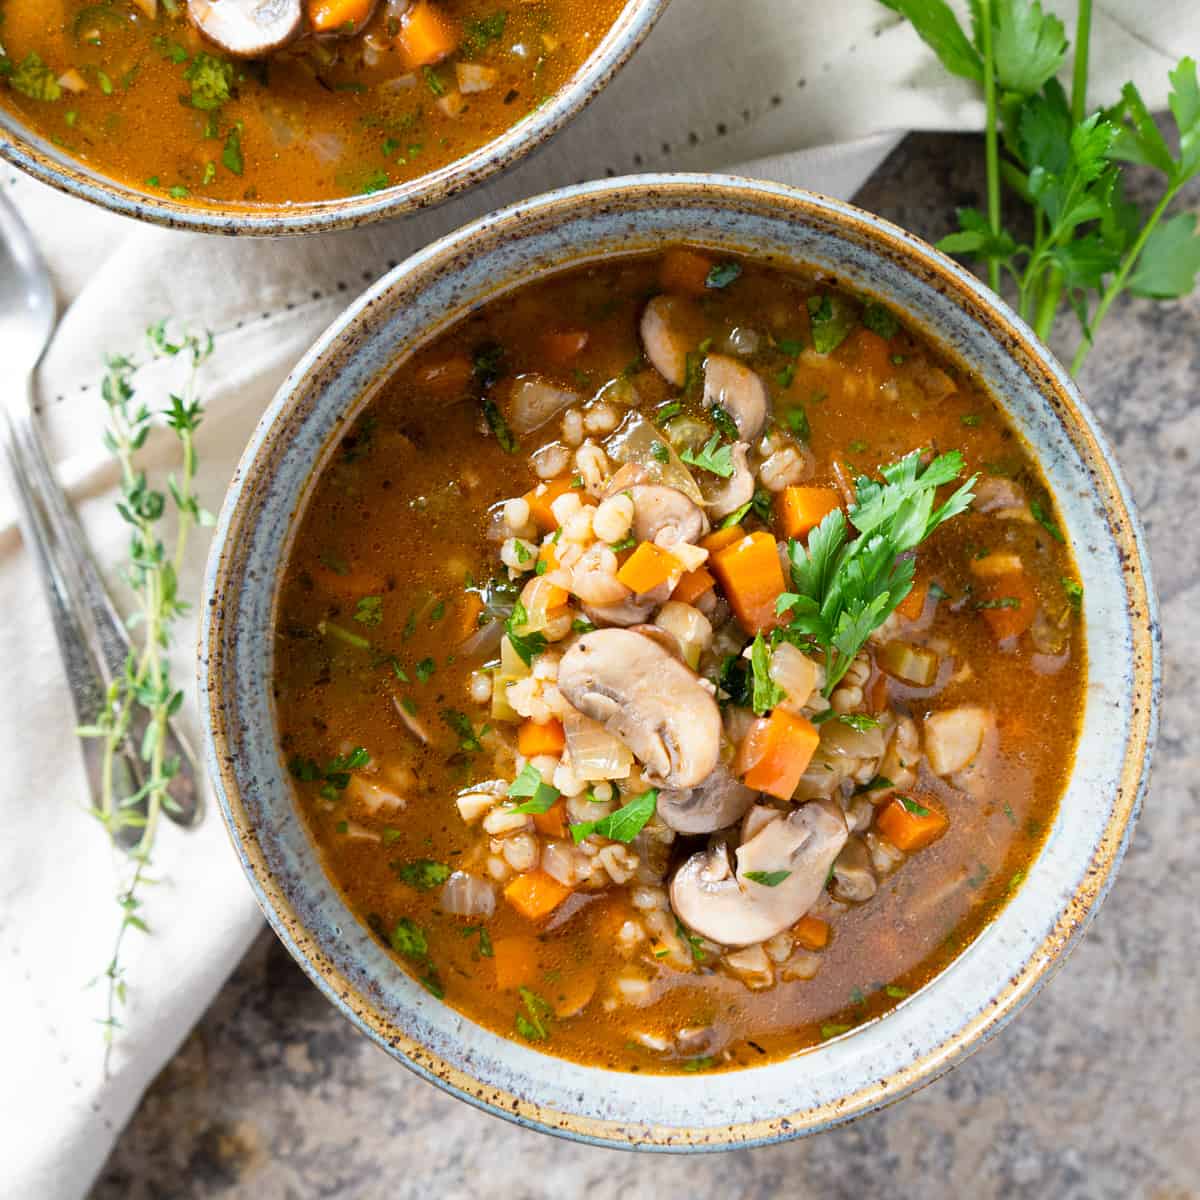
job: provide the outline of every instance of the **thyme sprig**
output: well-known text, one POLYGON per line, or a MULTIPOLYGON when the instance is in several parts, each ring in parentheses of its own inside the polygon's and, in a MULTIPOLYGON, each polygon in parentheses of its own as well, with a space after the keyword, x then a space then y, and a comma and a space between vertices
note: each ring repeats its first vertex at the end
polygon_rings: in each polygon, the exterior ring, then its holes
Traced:
POLYGON ((117 1014, 127 997, 127 977, 121 957, 128 931, 150 931, 140 913, 142 889, 153 882, 150 869, 160 815, 177 807, 169 790, 182 765, 177 756, 168 753, 167 724, 183 703, 183 693, 172 681, 168 659, 173 627, 190 609, 179 593, 178 581, 192 529, 213 523, 211 514, 201 507, 194 491, 197 462, 195 436, 204 412, 198 393, 198 372, 214 347, 211 335, 186 334, 173 341, 162 320, 146 330, 149 360, 178 359, 185 364, 183 389, 169 393, 166 406, 158 411, 138 398, 134 377, 143 364, 129 355, 109 356, 100 390, 109 416, 103 442, 118 463, 121 479, 117 511, 130 530, 128 557, 123 574, 137 602, 127 622, 132 642, 122 675, 110 684, 102 712, 93 725, 79 728, 79 735, 99 739, 103 744, 101 796, 94 814, 115 846, 126 848, 117 899, 123 914, 109 962, 99 978, 106 983, 105 1032, 105 1072, 109 1066, 112 1044, 120 1024, 117 1014), (136 459, 159 422, 174 432, 180 451, 180 470, 167 478, 165 491, 154 487, 136 459), (138 708, 146 714, 145 732, 136 750, 144 767, 140 786, 127 791, 118 764, 138 708), (161 524, 173 507, 174 533, 164 536, 161 524))

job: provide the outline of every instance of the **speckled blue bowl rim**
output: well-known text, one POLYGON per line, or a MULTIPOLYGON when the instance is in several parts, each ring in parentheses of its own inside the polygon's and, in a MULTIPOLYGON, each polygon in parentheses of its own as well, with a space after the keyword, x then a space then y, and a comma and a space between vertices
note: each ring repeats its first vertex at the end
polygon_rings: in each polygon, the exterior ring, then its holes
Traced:
POLYGON ((153 193, 104 174, 26 127, 12 111, 0 106, 0 156, 45 184, 121 215, 174 229, 237 236, 285 236, 352 228, 433 207, 483 182, 545 144, 604 89, 653 28, 670 0, 630 0, 578 71, 554 95, 499 136, 466 155, 434 171, 370 195, 290 204, 189 203, 153 193))
POLYGON ((413 255, 357 299, 299 363, 262 418, 236 473, 219 520, 208 567, 200 649, 200 685, 208 703, 207 758, 223 816, 256 896, 277 934, 320 989, 360 1029, 405 1065, 456 1096, 519 1124, 591 1144, 651 1150, 700 1151, 770 1144, 832 1127, 899 1099, 934 1079, 1004 1026, 1064 960, 1106 895, 1129 840, 1147 783, 1161 691, 1161 639, 1144 538, 1124 481, 1101 430, 1063 368, 1006 305, 958 265, 902 229, 844 203, 783 186, 722 175, 634 176, 565 189, 493 213, 413 255), (1083 741, 1054 827, 1022 885, 997 917, 945 971, 885 1016, 784 1062, 697 1078, 621 1074, 557 1060, 483 1029, 430 997, 385 954, 331 885, 295 811, 275 738, 270 697, 270 630, 276 595, 275 576, 312 475, 332 450, 340 430, 384 382, 396 362, 479 304, 532 276, 677 240, 822 267, 850 286, 897 306, 910 324, 983 375, 1046 471, 1076 551, 1085 588, 1089 670, 1083 741), (793 1102, 806 1089, 816 1097, 810 1105, 793 1102), (1072 843, 1082 821, 1087 844, 1072 843))

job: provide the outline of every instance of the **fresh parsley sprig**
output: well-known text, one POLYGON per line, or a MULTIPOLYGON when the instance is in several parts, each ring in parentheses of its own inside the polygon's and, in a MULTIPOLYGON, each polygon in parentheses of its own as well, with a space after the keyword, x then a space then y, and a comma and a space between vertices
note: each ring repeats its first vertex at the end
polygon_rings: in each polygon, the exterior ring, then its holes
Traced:
POLYGON ((907 18, 949 72, 981 84, 985 99, 986 213, 970 207, 958 211, 960 229, 938 243, 941 249, 985 262, 990 285, 998 291, 1002 271, 1015 283, 1019 312, 1047 339, 1065 300, 1078 318, 1083 335, 1072 362, 1072 372, 1079 371, 1103 319, 1121 292, 1154 299, 1176 298, 1192 292, 1200 266, 1200 238, 1194 213, 1165 214, 1182 187, 1200 172, 1200 90, 1195 59, 1184 56, 1170 74, 1169 104, 1180 147, 1173 155, 1134 83, 1127 83, 1114 107, 1087 113, 1087 86, 1092 0, 1079 0, 1075 60, 1070 96, 1057 77, 1067 57, 1068 43, 1063 23, 1036 0, 972 0, 972 36, 968 36, 944 0, 880 0, 907 18), (1123 163, 1141 164, 1157 170, 1166 181, 1158 201, 1146 215, 1125 197, 1123 163), (1004 225, 1001 201, 1001 182, 1032 210, 1032 241, 1019 243, 1004 225))
POLYGON ((807 546, 794 539, 788 543, 794 591, 778 597, 777 611, 789 617, 788 632, 812 641, 824 652, 826 677, 823 694, 830 695, 871 633, 881 625, 911 591, 915 564, 911 552, 941 524, 970 507, 974 475, 935 508, 937 490, 959 478, 964 463, 959 451, 948 452, 921 466, 922 450, 917 450, 881 470, 882 483, 863 476, 856 479, 856 499, 847 516, 836 508, 809 534, 807 546), (849 539, 849 525, 853 525, 859 536, 849 539))

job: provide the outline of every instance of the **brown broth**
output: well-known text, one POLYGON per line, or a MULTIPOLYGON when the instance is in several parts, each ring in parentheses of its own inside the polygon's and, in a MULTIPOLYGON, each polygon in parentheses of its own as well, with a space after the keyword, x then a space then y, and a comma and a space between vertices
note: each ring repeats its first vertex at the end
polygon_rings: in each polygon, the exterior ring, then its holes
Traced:
POLYGON ((423 892, 401 881, 392 866, 427 859, 453 867, 471 859, 481 834, 460 817, 453 797, 473 780, 513 776, 511 734, 467 696, 472 668, 453 653, 476 622, 463 579, 490 577, 499 559, 486 533, 488 508, 535 485, 527 454, 558 435, 556 423, 522 440, 519 453, 505 454, 480 416, 477 384, 465 379, 437 394, 446 366, 470 358, 485 343, 503 346, 505 375, 544 369, 546 330, 587 329, 591 338, 572 366, 548 372, 586 396, 623 373, 640 392, 645 415, 675 393, 641 358, 637 322, 645 299, 660 289, 661 258, 624 259, 556 276, 484 308, 409 359, 363 416, 313 487, 294 539, 277 609, 276 698, 283 754, 323 762, 358 745, 368 749, 374 770, 416 773, 406 811, 375 821, 336 790, 322 800, 319 781, 297 784, 298 803, 346 901, 384 937, 402 917, 417 923, 428 939, 428 960, 413 966, 467 1016, 509 1037, 523 1008, 518 991, 498 989, 484 939, 535 938, 538 996, 569 1009, 595 983, 596 997, 578 1015, 554 1019, 540 1050, 623 1070, 695 1070, 782 1058, 885 1012, 944 968, 992 920, 1038 852, 1071 769, 1083 703, 1084 633, 1062 583, 1076 578, 1069 548, 1049 533, 1058 516, 1037 467, 997 404, 961 369, 901 328, 879 359, 879 340, 855 333, 828 356, 784 353, 778 344, 813 343, 805 299, 829 286, 814 277, 744 261, 740 278, 699 301, 714 336, 735 326, 757 329, 763 346, 746 360, 767 380, 780 424, 797 404, 807 411, 815 484, 833 484, 835 460, 867 472, 918 447, 961 450, 968 471, 1016 482, 1046 522, 971 511, 938 530, 918 554, 918 579, 932 579, 945 592, 898 632, 915 645, 939 644, 970 675, 924 692, 890 680, 888 706, 917 716, 962 704, 979 704, 995 712, 999 748, 971 795, 940 782, 922 781, 949 817, 949 831, 929 848, 912 853, 865 904, 823 908, 834 932, 815 976, 754 992, 706 959, 691 974, 636 958, 653 983, 650 1006, 604 1008, 605 986, 629 961, 614 949, 615 932, 632 913, 625 887, 575 895, 539 926, 498 898, 494 917, 483 923, 443 913, 437 888, 423 892), (973 560, 997 551, 1020 554, 1043 611, 1066 630, 1059 656, 1038 653, 1028 632, 999 646, 974 602, 973 560), (631 1040, 642 1031, 666 1037, 696 1026, 711 1032, 661 1054, 631 1040), (419 748, 394 704, 406 699, 432 738, 419 748), (482 744, 464 749, 443 710, 464 713, 482 744), (381 596, 378 625, 355 621, 359 598, 381 596), (371 651, 330 634, 333 625, 370 640, 371 651), (350 836, 351 825, 382 832, 385 844, 350 836))
POLYGON ((240 204, 309 202, 368 193, 418 178, 458 160, 516 125, 568 83, 616 20, 624 0, 513 0, 436 0, 460 35, 459 49, 432 67, 412 67, 390 35, 384 4, 360 35, 317 43, 308 37, 263 61, 235 63, 200 35, 182 14, 173 17, 163 3, 151 21, 129 0, 6 0, 0 32, 0 103, 45 137, 88 166, 137 188, 166 192, 175 198, 240 204), (211 59, 231 63, 230 97, 215 107, 197 107, 188 73, 211 59), (456 63, 470 62, 499 72, 491 89, 462 95, 466 106, 452 117, 438 107, 457 92, 456 63), (74 92, 56 83, 70 70, 86 90, 74 92), (384 48, 363 61, 364 37, 384 48), (40 99, 42 86, 58 95, 40 99))

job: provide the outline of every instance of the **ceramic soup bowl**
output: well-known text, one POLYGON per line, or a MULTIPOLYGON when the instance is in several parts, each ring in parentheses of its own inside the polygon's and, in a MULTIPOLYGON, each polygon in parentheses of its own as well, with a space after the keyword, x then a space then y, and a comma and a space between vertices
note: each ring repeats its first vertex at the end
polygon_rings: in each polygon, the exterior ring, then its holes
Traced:
POLYGON ((603 90, 640 45, 667 6, 668 0, 629 0, 613 25, 566 85, 499 136, 435 171, 371 194, 300 203, 241 204, 203 203, 148 191, 102 173, 26 127, 14 113, 0 106, 0 159, 5 159, 43 182, 116 213, 168 227, 208 233, 273 236, 332 231, 401 216, 436 205, 491 178, 546 143, 603 90))
POLYGON ((209 568, 201 653, 201 682, 208 708, 208 759, 225 819, 252 886, 273 928, 319 988, 359 1028, 409 1068, 478 1107, 527 1126, 593 1143, 647 1149, 695 1150, 770 1143, 831 1127, 902 1097, 948 1069, 1012 1017, 1064 959, 1101 903, 1122 857, 1145 785, 1159 689, 1158 629, 1142 534, 1113 455, 1071 380, 1024 324, 974 277, 912 235, 849 205, 775 185, 717 176, 650 176, 585 185, 534 199, 480 220, 408 259, 357 300, 317 343, 283 385, 247 449, 221 514, 209 568), (1023 435, 1057 498, 1084 583, 1088 660, 1087 699, 1079 750, 1053 829, 1012 900, 949 967, 890 1013, 791 1059, 705 1078, 704 1087, 685 1085, 681 1077, 626 1074, 576 1065, 491 1033, 435 999, 390 957, 332 887, 295 804, 277 741, 272 702, 272 619, 287 548, 310 483, 346 426, 407 354, 481 303, 544 273, 612 256, 650 250, 678 240, 828 272, 843 285, 887 302, 915 329, 979 374, 1023 435))

